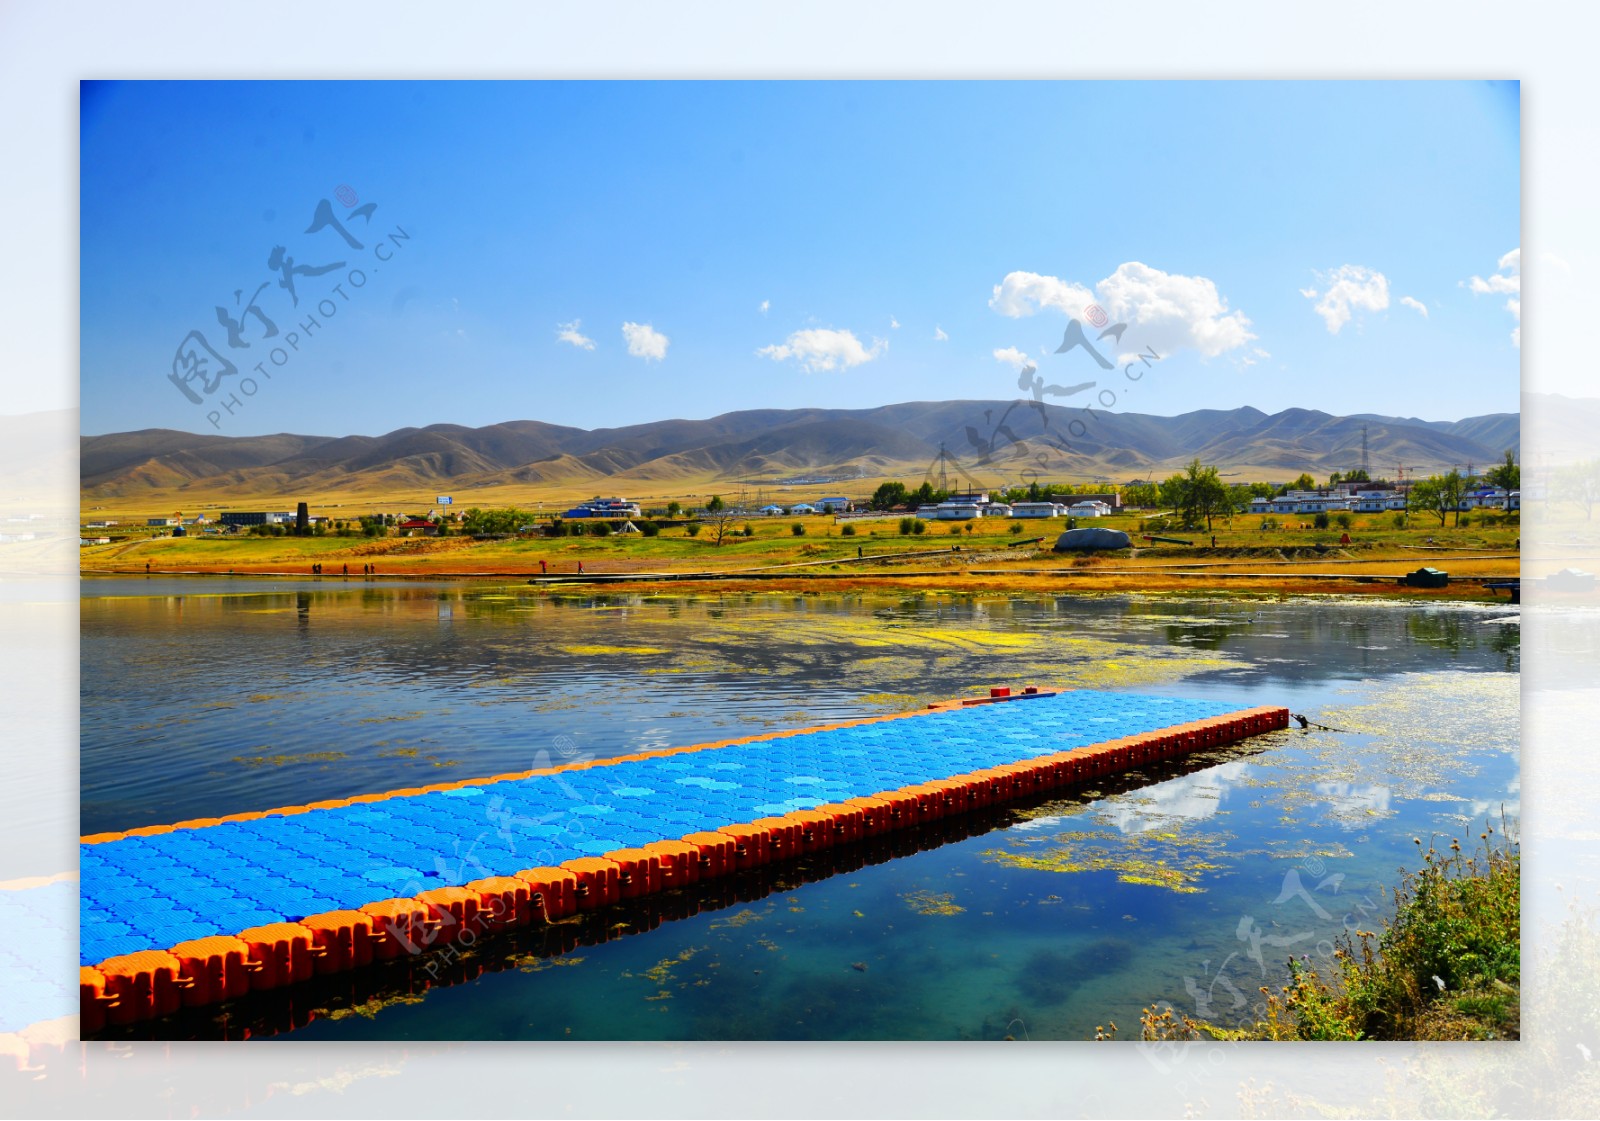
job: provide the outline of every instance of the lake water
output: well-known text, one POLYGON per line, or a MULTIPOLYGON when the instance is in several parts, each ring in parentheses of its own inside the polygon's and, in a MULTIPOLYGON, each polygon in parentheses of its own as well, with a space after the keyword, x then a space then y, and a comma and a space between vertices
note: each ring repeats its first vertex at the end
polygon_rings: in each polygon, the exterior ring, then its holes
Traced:
POLYGON ((1339 731, 1288 731, 1012 809, 938 823, 935 828, 563 925, 483 938, 456 956, 442 952, 138 1029, 154 1036, 445 1039, 1084 1039, 1112 1020, 1135 1036, 1139 1008, 1160 1001, 1228 1023, 1246 1015, 1260 985, 1280 983, 1290 954, 1324 958, 1342 927, 1375 928, 1389 908, 1382 894, 1417 857, 1412 837, 1470 837, 1519 813, 1519 625, 1511 608, 1315 597, 1296 599, 764 594, 553 597, 518 587, 357 583, 306 590, 268 580, 87 580, 82 601, 82 832, 87 833, 354 795, 897 711, 999 685, 1127 689, 1289 707, 1339 731))

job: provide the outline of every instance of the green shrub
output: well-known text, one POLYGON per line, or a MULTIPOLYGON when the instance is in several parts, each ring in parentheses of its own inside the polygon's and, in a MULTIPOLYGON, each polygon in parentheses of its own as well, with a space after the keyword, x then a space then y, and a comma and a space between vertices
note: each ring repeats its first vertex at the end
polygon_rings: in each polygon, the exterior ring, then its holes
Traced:
POLYGON ((1009 524, 1008 531, 1011 535, 1018 535, 1023 531, 1024 527, 1022 523, 1017 521, 1014 521, 1009 524))
POLYGON ((1325 511, 1320 511, 1313 516, 1313 525, 1315 529, 1322 530, 1328 529, 1330 525, 1330 519, 1329 514, 1325 511))
POLYGON ((1401 886, 1394 891, 1395 913, 1381 932, 1357 930, 1337 940, 1332 978, 1323 980, 1311 966, 1290 960, 1290 983, 1278 993, 1268 993, 1265 1021, 1256 1025, 1254 1038, 1318 1040, 1359 1039, 1517 1038, 1520 977, 1520 847, 1486 829, 1470 856, 1455 839, 1444 853, 1415 839, 1423 867, 1403 873, 1401 886))
POLYGON ((917 519, 910 517, 905 517, 899 520, 899 531, 901 535, 911 535, 914 531, 914 525, 917 524, 917 519))
POLYGON ((857 530, 855 526, 851 524, 844 524, 840 529, 841 536, 856 536, 857 530))
POLYGON ((791 525, 791 532, 795 537, 804 536, 806 532, 806 528, 803 523, 796 522, 791 525))
POLYGON ((655 537, 659 535, 660 531, 660 527, 656 522, 650 521, 642 522, 638 527, 644 537, 655 537))
POLYGON ((685 530, 688 536, 693 537, 697 536, 701 530, 701 524, 697 521, 691 521, 685 526, 685 530))
POLYGON ((1353 524, 1353 518, 1351 514, 1347 512, 1340 512, 1335 517, 1335 523, 1343 530, 1349 530, 1353 524))

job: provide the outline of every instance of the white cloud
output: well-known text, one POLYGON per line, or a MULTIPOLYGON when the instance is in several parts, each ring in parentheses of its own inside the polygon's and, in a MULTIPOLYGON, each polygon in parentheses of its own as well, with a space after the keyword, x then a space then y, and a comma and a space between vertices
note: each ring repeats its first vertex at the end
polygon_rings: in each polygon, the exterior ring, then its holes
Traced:
POLYGON ((1427 308, 1424 304, 1410 296, 1402 296, 1399 301, 1400 305, 1412 308, 1425 318, 1429 318, 1429 313, 1427 308))
POLYGON ((1502 256, 1497 263, 1499 271, 1486 279, 1475 275, 1466 282, 1471 291, 1475 294, 1497 293, 1502 294, 1520 294, 1520 248, 1511 251, 1502 256))
POLYGON ((568 323, 558 324, 558 339, 581 349, 592 350, 596 347, 592 339, 581 334, 580 330, 581 320, 576 319, 568 323))
POLYGON ((770 300, 763 300, 759 306, 759 311, 763 316, 767 315, 770 309, 770 300))
MULTIPOLYGON (((1354 311, 1381 311, 1389 306, 1388 279, 1381 273, 1359 265, 1346 264, 1327 273, 1317 272, 1319 282, 1326 285, 1314 310, 1323 317, 1329 333, 1336 334, 1351 320, 1354 311)), ((1319 298, 1317 288, 1301 289, 1301 294, 1307 298, 1319 298)))
POLYGON ((1256 364, 1260 361, 1271 358, 1271 354, 1263 348, 1253 347, 1251 351, 1238 357, 1237 361, 1239 366, 1247 368, 1256 364))
POLYGON ((668 337, 654 329, 651 325, 625 322, 621 329, 630 355, 647 360, 661 360, 665 357, 670 341, 668 337))
POLYGON ((1518 322, 1511 334, 1513 345, 1520 348, 1520 247, 1503 255, 1497 263, 1498 269, 1497 273, 1485 278, 1474 275, 1464 283, 1474 294, 1506 294, 1510 297, 1504 306, 1518 322))
POLYGON ((998 361, 1010 365, 1015 369, 1019 371, 1032 361, 1027 354, 1014 347, 993 349, 993 357, 998 361))
POLYGON ((948 341, 949 335, 943 331, 942 327, 937 326, 933 337, 934 341, 948 341))
POLYGON ((901 325, 897 319, 891 316, 891 320, 890 325, 891 329, 899 329, 901 325))
POLYGON ((1211 279, 1171 274, 1138 262, 1127 262, 1095 286, 1112 323, 1128 322, 1127 342, 1138 350, 1152 348, 1163 355, 1184 348, 1194 349, 1208 358, 1243 347, 1258 337, 1249 331, 1250 321, 1242 312, 1230 310, 1211 279))
POLYGON ((878 357, 889 349, 887 341, 875 338, 869 349, 851 331, 826 328, 811 328, 793 332, 784 343, 761 348, 756 354, 778 361, 796 359, 804 371, 819 372, 850 368, 861 365, 878 357))
POLYGON ((1081 315, 1084 308, 1095 301, 1093 294, 1079 284, 1064 281, 1058 278, 1024 271, 1013 271, 1005 276, 999 285, 994 286, 989 306, 1000 314, 1013 318, 1028 316, 1046 307, 1053 307, 1075 317, 1081 315))
POLYGON ((1000 314, 1015 318, 1030 315, 1045 308, 1054 308, 1079 319, 1090 304, 1101 303, 1113 323, 1127 323, 1126 343, 1141 350, 1149 346, 1164 355, 1187 347, 1211 358, 1244 346, 1257 337, 1249 331, 1250 321, 1242 312, 1230 310, 1211 279, 1168 273, 1139 262, 1125 262, 1110 276, 1098 282, 1093 293, 1078 283, 1028 272, 1010 272, 994 290, 988 305, 1000 314))

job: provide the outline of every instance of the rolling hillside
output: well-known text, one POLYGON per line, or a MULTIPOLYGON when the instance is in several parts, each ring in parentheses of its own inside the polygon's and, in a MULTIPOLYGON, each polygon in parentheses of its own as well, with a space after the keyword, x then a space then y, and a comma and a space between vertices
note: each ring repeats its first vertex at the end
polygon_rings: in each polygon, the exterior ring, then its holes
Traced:
POLYGON ((612 429, 585 430, 530 421, 513 421, 477 428, 440 424, 377 435, 221 437, 158 429, 81 438, 81 487, 84 500, 193 495, 209 499, 292 493, 377 493, 411 490, 529 487, 623 489, 675 483, 776 479, 801 474, 916 478, 943 465, 949 476, 988 483, 1017 479, 1025 468, 1072 480, 1165 477, 1195 455, 1243 478, 1288 479, 1305 470, 1319 477, 1360 464, 1363 425, 1373 473, 1445 470, 1454 465, 1492 465, 1507 448, 1520 449, 1519 416, 1514 413, 1436 422, 1371 415, 1342 417, 1300 408, 1268 415, 1257 409, 1205 410, 1169 417, 1130 413, 1105 413, 1004 401, 909 402, 865 410, 751 410, 700 420, 676 419, 612 429))

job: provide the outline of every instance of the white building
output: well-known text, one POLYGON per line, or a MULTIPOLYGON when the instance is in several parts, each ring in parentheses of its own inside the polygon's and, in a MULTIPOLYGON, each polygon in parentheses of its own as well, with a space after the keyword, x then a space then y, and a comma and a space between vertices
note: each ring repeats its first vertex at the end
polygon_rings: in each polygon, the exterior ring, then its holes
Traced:
POLYGON ((790 507, 789 514, 796 515, 812 515, 818 512, 816 507, 807 503, 800 503, 790 507))
POLYGON ((1503 488, 1495 487, 1479 487, 1464 495, 1459 508, 1464 511, 1478 508, 1491 509, 1508 509, 1509 492, 1503 488))
POLYGON ((1011 516, 1017 518, 1050 518, 1060 516, 1060 508, 1056 503, 1045 501, 1023 501, 1012 504, 1011 509, 1011 516))
POLYGON ((984 508, 990 505, 990 497, 986 491, 977 493, 952 495, 934 507, 934 516, 942 520, 971 520, 980 517, 984 508))
POLYGON ((1271 499, 1259 497, 1252 499, 1250 509, 1252 513, 1295 514, 1312 514, 1337 511, 1348 511, 1356 508, 1357 499, 1351 494, 1332 493, 1325 491, 1291 491, 1271 499))
POLYGON ((1404 494, 1391 490, 1370 490, 1360 492, 1356 495, 1354 509, 1359 512, 1376 513, 1392 510, 1403 510, 1406 506, 1404 494))
POLYGON ((1067 515, 1073 517, 1096 517, 1109 515, 1113 509, 1105 502, 1096 500, 1092 501, 1074 503, 1066 508, 1067 515))
POLYGON ((849 512, 854 508, 849 498, 841 496, 821 498, 816 505, 822 513, 835 514, 849 512))

